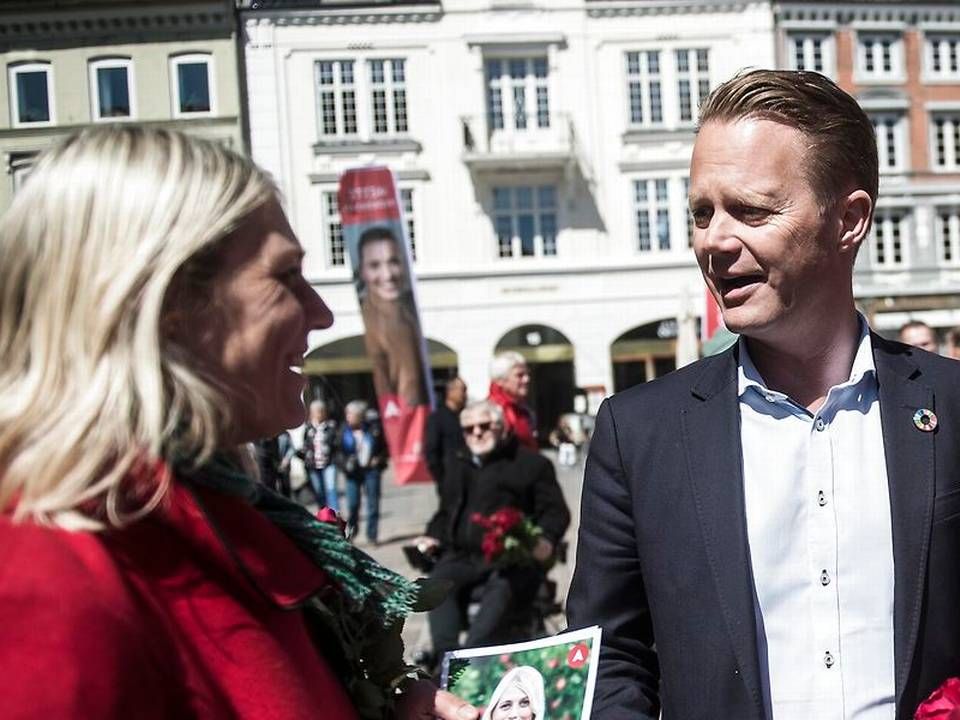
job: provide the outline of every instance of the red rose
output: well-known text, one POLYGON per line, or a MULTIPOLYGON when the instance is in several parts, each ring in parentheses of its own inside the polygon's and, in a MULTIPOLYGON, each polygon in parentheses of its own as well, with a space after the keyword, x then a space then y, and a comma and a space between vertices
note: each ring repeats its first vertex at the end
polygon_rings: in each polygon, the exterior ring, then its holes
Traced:
POLYGON ((513 507, 504 507, 494 513, 490 516, 490 520, 497 526, 503 529, 506 533, 522 522, 524 516, 522 512, 513 507))
POLYGON ((495 531, 491 531, 484 535, 481 546, 482 551, 486 562, 491 563, 504 551, 504 544, 501 534, 495 531))
POLYGON ((317 519, 321 522, 335 524, 337 525, 341 533, 345 535, 346 525, 345 521, 330 507, 325 506, 320 508, 316 515, 317 519))
POLYGON ((470 517, 471 522, 485 528, 490 528, 492 523, 488 518, 479 512, 474 512, 470 517))
POLYGON ((913 720, 960 720, 960 678, 950 678, 932 693, 917 709, 913 720))

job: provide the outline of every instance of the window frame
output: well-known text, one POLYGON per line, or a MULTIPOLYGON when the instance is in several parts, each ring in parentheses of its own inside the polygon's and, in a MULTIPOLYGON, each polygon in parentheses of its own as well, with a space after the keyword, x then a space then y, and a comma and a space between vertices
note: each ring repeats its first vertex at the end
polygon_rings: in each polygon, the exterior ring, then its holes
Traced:
POLYGON ((534 52, 505 55, 486 55, 483 59, 483 74, 485 105, 485 117, 489 134, 513 134, 534 133, 548 131, 555 124, 556 114, 551 102, 552 95, 550 58, 548 52, 534 52), (518 125, 518 97, 522 97, 523 111, 523 127, 518 125), (515 77, 512 70, 515 63, 523 63, 523 75, 515 77), (500 68, 499 75, 493 75, 490 69, 492 63, 498 63, 500 68), (493 111, 495 96, 499 97, 499 115, 493 111), (537 75, 537 62, 542 62, 543 74, 537 75), (495 116, 500 118, 499 127, 494 121, 495 116), (541 99, 545 108, 541 110, 541 99))
POLYGON ((50 61, 37 60, 35 61, 18 62, 8 64, 8 82, 10 102, 10 110, 11 128, 45 127, 56 125, 56 114, 54 84, 54 68, 50 61), (20 119, 19 110, 19 89, 16 79, 19 74, 42 72, 46 74, 47 91, 48 119, 40 121, 24 121, 20 119))
POLYGON ((935 206, 934 211, 934 223, 938 263, 950 266, 960 266, 960 206, 935 206), (947 257, 947 245, 950 250, 950 257, 947 257))
POLYGON ((92 122, 120 122, 136 120, 138 116, 137 109, 136 86, 133 58, 125 56, 96 57, 88 61, 88 79, 90 87, 91 117, 92 122), (126 70, 127 90, 129 105, 129 113, 125 116, 105 116, 101 115, 98 75, 99 70, 115 69, 120 68, 126 70))
POLYGON ((922 77, 924 82, 956 84, 960 71, 960 30, 926 30, 923 35, 923 48, 922 77), (951 70, 948 64, 944 64, 939 71, 934 69, 934 62, 937 55, 942 54, 939 45, 940 41, 948 43, 952 41, 957 45, 953 57, 947 52, 947 61, 952 57, 956 58, 958 70, 951 70))
POLYGON ((785 52, 788 67, 793 70, 807 70, 821 73, 829 77, 836 77, 836 57, 834 33, 826 29, 791 29, 786 31, 785 36, 786 43, 785 52), (806 67, 806 61, 803 68, 797 66, 796 57, 796 43, 799 39, 804 41, 803 53, 805 62, 808 57, 813 60, 813 40, 821 40, 820 54, 823 68, 819 70, 814 67, 806 67))
POLYGON ((887 269, 900 270, 908 268, 910 264, 910 251, 907 241, 909 234, 910 210, 907 208, 899 207, 881 207, 876 210, 870 233, 870 251, 871 267, 875 269, 887 269), (899 239, 892 234, 888 238, 886 230, 888 222, 895 224, 899 239), (900 261, 893 260, 897 238, 900 245, 900 261), (883 257, 879 252, 882 244, 883 257), (883 238, 879 235, 883 228, 883 238), (889 252, 890 258, 886 257, 889 252))
POLYGON ((712 86, 710 65, 711 45, 706 47, 685 45, 684 47, 673 47, 673 57, 675 76, 677 127, 692 127, 697 123, 699 106, 710 93, 712 86), (681 88, 682 82, 687 82, 690 102, 690 119, 683 118, 683 106, 681 88), (681 52, 686 54, 687 70, 681 70, 680 64, 681 52), (706 65, 705 69, 700 68, 700 52, 705 53, 706 65), (701 85, 706 81, 706 93, 701 85))
MULTIPOLYGON (((375 138, 405 136, 409 134, 409 90, 407 82, 407 59, 403 57, 376 56, 363 59, 366 70, 367 96, 369 103, 368 113, 370 124, 370 137, 375 138), (377 109, 374 96, 377 91, 384 92, 384 107, 386 126, 384 130, 377 130, 377 109), (383 63, 383 80, 377 83, 373 77, 374 63, 383 63), (402 80, 396 80, 396 63, 401 65, 402 80), (397 98, 397 92, 403 93, 402 103, 397 98), (402 114, 403 127, 399 121, 402 114), (402 113, 397 111, 402 106, 402 113)), ((358 87, 355 81, 354 88, 358 87)))
POLYGON ((855 51, 855 82, 868 84, 875 83, 901 83, 906 81, 905 66, 905 44, 902 30, 896 29, 863 29, 857 31, 855 51), (891 70, 867 70, 867 60, 875 61, 876 51, 872 48, 878 43, 882 43, 884 38, 893 38, 891 45, 891 70), (871 46, 869 50, 865 47, 868 40, 871 46))
POLYGON ((218 111, 218 104, 216 78, 216 66, 213 52, 190 52, 171 55, 169 59, 169 68, 172 106, 172 117, 179 119, 183 119, 215 116, 218 111), (206 64, 208 89, 209 110, 203 111, 182 111, 178 69, 180 65, 202 63, 206 64))
POLYGON ((529 184, 507 184, 490 186, 491 218, 493 222, 494 257, 495 261, 518 261, 541 260, 560 257, 558 241, 561 228, 560 219, 560 186, 557 182, 541 181, 533 181, 529 184), (524 255, 519 228, 519 216, 529 214, 533 219, 533 253, 524 255), (510 254, 506 255, 502 252, 503 246, 499 229, 500 218, 509 218, 511 226, 510 247, 510 254), (543 226, 543 216, 549 213, 553 216, 552 253, 546 253, 547 244, 543 226), (506 210, 496 207, 496 190, 507 190, 510 194, 510 207, 506 210), (520 189, 530 189, 532 204, 529 209, 519 207, 517 195, 520 189), (551 207, 541 204, 541 191, 545 188, 553 188, 553 203, 551 207))
POLYGON ((893 120, 893 131, 894 151, 897 162, 892 166, 884 162, 887 156, 888 144, 888 137, 881 138, 879 134, 876 135, 880 174, 902 174, 910 169, 909 152, 909 137, 907 112, 899 110, 874 110, 870 109, 867 113, 876 132, 879 122, 893 120))
POLYGON ((960 107, 954 110, 938 109, 928 110, 928 130, 930 159, 929 166, 934 173, 954 173, 960 171, 960 107), (951 129, 944 133, 945 146, 944 151, 944 164, 938 164, 937 119, 943 119, 945 123, 950 123, 951 129), (948 151, 952 145, 952 154, 948 151))
POLYGON ((627 113, 627 129, 645 129, 662 128, 666 126, 664 98, 664 78, 663 57, 664 51, 660 48, 627 49, 623 52, 624 64, 624 87, 626 87, 627 113), (640 121, 634 120, 634 107, 632 90, 635 83, 640 87, 639 107, 640 121), (653 118, 653 83, 657 84, 657 104, 659 108, 659 119, 653 118), (631 72, 631 55, 637 55, 637 72, 631 72), (650 55, 656 56, 656 73, 650 70, 650 55))
MULTIPOLYGON (((671 175, 654 176, 630 177, 633 252, 639 256, 652 257, 671 254, 680 249, 675 244, 676 234, 673 227, 675 217, 671 189, 674 184, 674 179, 671 175), (650 247, 644 248, 641 243, 640 222, 641 212, 645 214, 650 247), (659 233, 659 218, 664 210, 666 214, 666 247, 663 247, 663 240, 659 233), (658 183, 663 183, 665 197, 661 199, 658 194, 658 183), (645 197, 642 201, 638 196, 638 187, 643 183, 645 197)), ((687 249, 687 243, 683 243, 683 249, 687 249)))
POLYGON ((327 58, 314 58, 313 63, 317 137, 321 140, 330 139, 339 140, 346 139, 355 140, 362 136, 362 124, 359 100, 362 95, 362 84, 358 82, 367 58, 339 56, 327 58), (330 133, 324 131, 323 92, 333 92, 333 104, 334 132, 330 133), (329 84, 321 84, 321 68, 323 64, 331 64, 333 82, 329 84), (347 117, 346 93, 352 93, 352 117, 353 131, 347 131, 347 117), (344 74, 343 65, 349 63, 352 82, 346 84, 343 80, 344 74))

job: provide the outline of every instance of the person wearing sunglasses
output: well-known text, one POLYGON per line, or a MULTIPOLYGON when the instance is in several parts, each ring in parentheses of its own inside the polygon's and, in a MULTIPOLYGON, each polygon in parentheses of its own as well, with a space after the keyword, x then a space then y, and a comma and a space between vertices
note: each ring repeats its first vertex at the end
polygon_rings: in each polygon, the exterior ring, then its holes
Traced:
POLYGON ((459 647, 458 638, 463 629, 466 606, 476 592, 480 592, 480 609, 469 626, 465 647, 473 647, 519 639, 504 636, 504 618, 513 608, 521 608, 530 601, 544 578, 545 569, 570 522, 570 515, 550 460, 522 446, 514 435, 505 433, 502 409, 495 402, 484 400, 468 405, 459 415, 466 448, 447 455, 439 509, 416 544, 422 551, 440 556, 430 577, 451 581, 454 586, 446 601, 431 612, 429 617, 434 650, 437 656, 459 647), (488 515, 507 507, 516 508, 543 530, 533 554, 536 564, 531 566, 497 568, 486 562, 482 550, 484 528, 472 521, 474 514, 488 515))

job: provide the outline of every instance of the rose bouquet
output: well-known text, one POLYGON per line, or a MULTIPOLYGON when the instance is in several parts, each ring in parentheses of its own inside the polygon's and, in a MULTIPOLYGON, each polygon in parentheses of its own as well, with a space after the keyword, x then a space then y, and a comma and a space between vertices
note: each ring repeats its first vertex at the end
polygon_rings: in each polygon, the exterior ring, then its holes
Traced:
POLYGON ((960 678, 950 678, 934 691, 917 709, 913 720, 960 720, 960 678))
POLYGON ((485 529, 481 547, 486 562, 503 567, 536 563, 533 552, 542 534, 542 529, 517 508, 508 506, 500 509, 489 515, 474 512, 471 516, 471 521, 485 529))

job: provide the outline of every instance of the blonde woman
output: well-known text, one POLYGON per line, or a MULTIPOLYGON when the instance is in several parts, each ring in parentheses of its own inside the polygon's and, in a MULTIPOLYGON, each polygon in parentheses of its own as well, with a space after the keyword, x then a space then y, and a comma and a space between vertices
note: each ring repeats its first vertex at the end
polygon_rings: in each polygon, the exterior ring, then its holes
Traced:
POLYGON ((490 698, 481 720, 545 720, 545 700, 543 676, 532 666, 518 666, 508 671, 501 679, 490 698))
POLYGON ((309 332, 330 326, 333 316, 301 274, 303 250, 283 215, 273 183, 251 163, 217 144, 172 132, 126 126, 91 130, 63 141, 42 158, 0 224, 0 615, 0 694, 5 718, 87 717, 106 718, 381 718, 472 717, 477 712, 451 696, 414 682, 402 696, 389 689, 392 678, 404 675, 400 660, 373 648, 395 634, 420 591, 347 544, 333 523, 323 523, 254 481, 241 447, 301 422, 303 379, 299 371, 309 332), (368 628, 348 642, 338 628, 368 628), (385 663, 363 666, 355 659, 373 655, 385 663))

